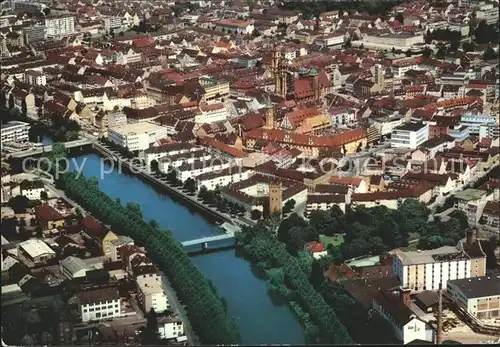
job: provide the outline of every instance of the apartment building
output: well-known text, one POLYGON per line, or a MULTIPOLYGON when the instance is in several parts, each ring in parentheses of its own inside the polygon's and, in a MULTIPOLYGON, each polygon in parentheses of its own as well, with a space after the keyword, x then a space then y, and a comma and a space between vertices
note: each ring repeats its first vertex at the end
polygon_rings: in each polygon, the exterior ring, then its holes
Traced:
POLYGON ((198 190, 204 187, 208 190, 214 190, 218 187, 222 187, 227 186, 233 183, 248 179, 250 177, 253 175, 254 171, 252 170, 240 167, 231 167, 228 169, 224 170, 221 172, 213 172, 200 175, 196 177, 197 186, 198 190))
POLYGON ((105 319, 116 318, 121 316, 121 311, 120 298, 118 290, 116 287, 106 287, 108 288, 90 289, 78 294, 81 319, 83 323, 105 319))
POLYGON ((40 2, 36 1, 28 1, 26 0, 22 1, 18 0, 20 1, 12 1, 12 9, 15 11, 33 13, 42 11, 43 9, 47 7, 46 5, 40 2))
POLYGON ((470 135, 476 136, 480 136, 480 130, 481 126, 493 126, 497 124, 496 116, 485 115, 481 114, 468 114, 463 114, 461 117, 460 124, 469 128, 470 135))
POLYGON ((23 29, 23 30, 25 37, 27 43, 31 43, 45 40, 47 31, 45 26, 43 25, 35 25, 28 27, 23 29))
POLYGON ((122 17, 111 16, 107 16, 103 18, 104 26, 104 28, 106 32, 110 32, 112 30, 116 30, 121 29, 122 25, 122 17))
POLYGON ((391 136, 391 147, 400 147, 414 149, 418 147, 423 143, 429 139, 429 125, 421 122, 409 122, 396 127, 394 129, 391 136))
POLYGON ((137 290, 137 295, 138 301, 146 314, 152 309, 157 313, 161 313, 167 310, 170 306, 168 302, 168 298, 165 292, 162 284, 158 276, 140 276, 136 278, 137 290))
POLYGON ((447 291, 449 295, 454 301, 467 310, 468 313, 479 319, 492 319, 500 317, 500 276, 482 276, 474 278, 454 280, 448 281, 447 287, 447 291))
POLYGON ((172 143, 165 144, 160 146, 154 146, 148 149, 144 153, 145 159, 148 166, 150 166, 152 161, 156 160, 157 161, 161 158, 186 153, 186 157, 190 157, 190 153, 200 151, 204 149, 204 148, 187 143, 176 143, 172 142, 172 143))
POLYGON ((202 124, 219 122, 224 121, 228 118, 228 113, 226 107, 222 104, 212 104, 210 105, 206 105, 200 106, 200 113, 195 116, 195 123, 202 124))
POLYGON ((460 241, 456 246, 445 246, 432 250, 405 252, 397 249, 393 262, 393 274, 398 277, 403 287, 410 289, 412 293, 428 290, 438 290, 441 282, 444 289, 449 280, 466 279, 485 275, 486 267, 486 256, 482 250, 480 242, 472 242, 473 238, 470 231, 467 240, 465 244, 460 241))
MULTIPOLYGON (((464 212, 467 216, 469 225, 472 226, 476 226, 481 218, 484 208, 488 200, 488 196, 486 191, 475 189, 470 188, 459 192, 454 195, 455 201, 454 207, 464 212)), ((493 197, 491 195, 490 199, 493 197)))
POLYGON ((204 90, 204 93, 200 101, 200 104, 208 104, 221 103, 223 98, 224 99, 228 98, 230 94, 230 89, 229 82, 222 80, 217 80, 212 78, 206 77, 202 77, 198 79, 198 83, 201 85, 204 90))
POLYGON ((108 139, 120 147, 127 148, 132 151, 142 151, 147 149, 158 140, 167 137, 166 128, 150 123, 133 123, 118 127, 108 129, 108 139))
POLYGON ((157 316, 158 330, 161 339, 172 339, 177 338, 180 336, 184 336, 184 329, 182 320, 176 316, 162 316, 158 317, 157 316))
POLYGON ((24 142, 28 141, 29 137, 30 124, 28 123, 17 121, 11 121, 1 126, 1 144, 3 145, 7 143, 14 142, 24 142))
POLYGON ((494 24, 498 21, 499 17, 499 10, 498 5, 490 4, 486 4, 479 6, 479 7, 476 11, 476 18, 479 20, 484 20, 489 25, 494 24))
POLYGON ((74 17, 70 16, 60 16, 58 17, 54 16, 52 17, 46 17, 45 20, 46 33, 47 37, 56 38, 73 34, 75 31, 75 21, 74 17))
POLYGON ((31 85, 41 86, 45 86, 46 84, 46 77, 42 72, 34 70, 28 70, 24 75, 25 82, 31 85))

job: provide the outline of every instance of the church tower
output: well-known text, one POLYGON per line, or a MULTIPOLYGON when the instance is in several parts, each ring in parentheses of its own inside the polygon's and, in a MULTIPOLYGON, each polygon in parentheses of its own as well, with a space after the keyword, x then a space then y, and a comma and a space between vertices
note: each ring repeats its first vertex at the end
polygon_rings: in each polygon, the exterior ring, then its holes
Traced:
POLYGON ((274 112, 272 107, 271 107, 267 110, 265 118, 265 128, 269 129, 273 129, 274 127, 274 112))
POLYGON ((270 214, 275 213, 280 213, 281 215, 282 209, 282 183, 280 182, 274 182, 269 184, 269 210, 270 214))

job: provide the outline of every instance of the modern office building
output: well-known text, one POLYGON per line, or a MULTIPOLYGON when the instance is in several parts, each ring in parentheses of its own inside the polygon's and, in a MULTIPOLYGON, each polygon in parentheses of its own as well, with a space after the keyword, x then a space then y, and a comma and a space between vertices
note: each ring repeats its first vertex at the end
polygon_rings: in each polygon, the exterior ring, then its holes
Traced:
POLYGON ((429 125, 421 122, 409 122, 396 127, 394 129, 391 136, 391 147, 402 147, 406 148, 415 149, 423 143, 429 139, 429 125))
POLYGON ((73 34, 75 31, 75 18, 71 16, 53 16, 51 17, 46 17, 45 20, 46 33, 47 37, 53 38, 57 38, 73 34))
POLYGON ((150 123, 143 122, 139 123, 128 124, 120 127, 116 127, 108 129, 108 139, 120 147, 127 148, 132 151, 142 151, 147 149, 159 139, 167 137, 167 128, 150 123))
POLYGON ((5 124, 1 126, 1 141, 2 145, 6 143, 13 142, 26 142, 29 138, 29 134, 30 124, 28 123, 17 121, 12 121, 5 124))
POLYGON ((170 306, 168 302, 168 298, 165 292, 159 276, 140 276, 136 278, 137 290, 137 296, 138 300, 146 314, 152 309, 157 313, 161 313, 167 310, 170 306))
POLYGON ((447 291, 449 295, 453 300, 466 309, 468 313, 480 319, 491 319, 500 317, 500 276, 483 276, 479 277, 466 279, 452 280, 448 281, 447 286, 447 291))
POLYGON ((116 287, 106 287, 108 288, 90 289, 78 294, 81 317, 82 323, 104 319, 116 318, 121 316, 121 309, 120 298, 118 290, 116 287))
POLYGON ((492 125, 493 126, 497 124, 496 116, 485 115, 479 114, 463 114, 461 117, 460 124, 469 127, 469 131, 470 135, 476 136, 480 136, 480 130, 481 126, 488 126, 492 125))

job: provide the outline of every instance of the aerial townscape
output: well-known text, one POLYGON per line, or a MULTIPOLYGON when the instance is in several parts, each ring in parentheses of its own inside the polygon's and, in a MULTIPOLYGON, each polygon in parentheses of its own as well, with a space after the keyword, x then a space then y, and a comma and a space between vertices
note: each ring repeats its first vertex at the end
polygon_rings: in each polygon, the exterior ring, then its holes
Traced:
POLYGON ((1 338, 2 346, 101 345, 123 346, 425 344, 500 344, 500 125, 499 0, 72 0, 5 0, 0 4, 1 236, 1 338))

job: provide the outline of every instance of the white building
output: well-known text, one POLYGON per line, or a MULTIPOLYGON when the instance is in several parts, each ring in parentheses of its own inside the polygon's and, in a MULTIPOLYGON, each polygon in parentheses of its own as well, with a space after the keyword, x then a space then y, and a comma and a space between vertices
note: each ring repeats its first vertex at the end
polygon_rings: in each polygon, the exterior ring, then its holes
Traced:
POLYGON ((208 173, 217 172, 227 169, 231 166, 231 163, 217 158, 217 160, 213 160, 205 161, 207 160, 199 161, 195 161, 192 163, 185 163, 175 169, 178 179, 184 182, 190 178, 194 178, 200 175, 208 173))
POLYGON ((29 138, 29 134, 30 124, 28 123, 17 121, 11 121, 1 126, 1 144, 3 145, 10 142, 26 142, 29 138))
POLYGON ((48 260, 53 259, 56 255, 55 251, 50 248, 45 242, 39 239, 30 239, 18 244, 18 257, 26 266, 31 267, 38 265, 46 264, 48 260))
POLYGON ((90 289, 78 294, 81 317, 83 323, 105 319, 116 318, 121 317, 121 306, 119 293, 117 287, 106 287, 108 288, 90 289))
POLYGON ((224 104, 214 104, 210 105, 204 105, 199 108, 201 113, 195 116, 195 123, 202 124, 207 123, 211 123, 220 122, 226 120, 228 116, 228 113, 224 104))
POLYGON ((137 290, 137 296, 138 300, 142 307, 142 308, 146 314, 152 309, 157 313, 161 313, 167 310, 170 306, 168 302, 168 298, 165 292, 162 284, 158 276, 141 276, 136 278, 137 290))
POLYGON ((365 48, 386 50, 397 49, 406 51, 416 44, 425 43, 424 38, 422 34, 412 35, 414 34, 400 33, 401 34, 383 33, 385 34, 373 35, 364 35, 361 42, 365 48))
POLYGON ((110 32, 112 30, 116 30, 120 29, 121 31, 122 23, 122 19, 121 17, 111 16, 105 16, 103 20, 104 24, 104 28, 106 32, 110 32))
POLYGON ((335 33, 316 38, 314 42, 316 45, 323 46, 332 46, 343 45, 345 41, 345 35, 341 33, 339 34, 335 34, 335 33))
POLYGON ((345 213, 346 201, 346 196, 339 194, 308 194, 307 197, 305 213, 308 215, 316 210, 328 211, 335 205, 340 206, 338 207, 345 213))
POLYGON ((31 85, 44 86, 46 85, 46 77, 42 72, 34 70, 27 70, 24 76, 25 82, 31 85))
POLYGON ((410 122, 401 125, 395 128, 394 129, 391 136, 391 147, 402 147, 406 148, 415 149, 423 143, 428 140, 429 136, 429 125, 418 122, 410 122))
POLYGON ((397 250, 393 262, 393 274, 398 277, 403 287, 407 288, 414 292, 439 289, 439 282, 445 288, 447 284, 448 280, 462 279, 476 277, 485 275, 486 265, 486 257, 482 251, 480 243, 468 244, 463 245, 460 240, 457 246, 445 246, 432 250, 405 252, 397 250))
POLYGON ((47 37, 60 37, 70 35, 75 32, 74 17, 68 16, 61 16, 59 17, 49 17, 45 18, 45 22, 46 32, 47 37))
POLYGON ((43 182, 40 180, 28 181, 30 180, 23 180, 20 184, 20 195, 27 197, 30 200, 41 200, 41 196, 42 192, 45 192, 45 188, 43 182))
POLYGON ((60 272, 65 278, 70 280, 74 278, 86 277, 86 272, 90 269, 85 262, 81 259, 73 256, 70 256, 59 262, 61 263, 59 265, 60 272))
POLYGON ((182 320, 176 316, 162 316, 158 317, 157 316, 158 330, 161 339, 175 339, 180 336, 184 336, 184 329, 182 320))
POLYGON ((248 179, 255 171, 239 167, 231 167, 227 169, 220 172, 203 174, 196 177, 198 191, 203 185, 207 190, 214 190, 218 187, 223 187, 233 183, 248 179))
POLYGON ((186 154, 189 158, 189 153, 200 151, 205 148, 197 146, 187 143, 170 143, 160 146, 155 146, 148 149, 144 152, 146 162, 148 167, 150 166, 153 160, 159 161, 160 158, 181 154, 186 154))
POLYGON ((480 277, 448 281, 447 286, 447 291, 449 295, 456 302, 467 310, 468 313, 480 319, 491 319, 500 317, 500 276, 482 276, 480 277))
POLYGON ((379 131, 380 135, 384 136, 390 134, 399 126, 403 124, 404 120, 405 119, 401 116, 389 116, 385 117, 373 118, 373 124, 378 131, 379 131))
POLYGON ((408 292, 402 292, 399 297, 388 291, 382 290, 374 298, 372 306, 374 311, 389 322, 397 339, 404 344, 407 344, 413 341, 418 340, 428 341, 432 343, 435 341, 435 332, 423 321, 418 318, 410 309, 411 301, 408 292))
POLYGON ((177 168, 183 165, 191 164, 193 165, 197 162, 204 162, 210 160, 212 157, 212 155, 204 150, 196 151, 174 155, 170 155, 160 159, 158 167, 161 172, 166 173, 168 172, 170 168, 177 168))
POLYGON ((476 10, 476 18, 479 20, 485 20, 488 25, 493 24, 494 24, 498 21, 499 17, 499 10, 498 5, 490 4, 485 4, 481 6, 480 6, 478 10, 476 10))
POLYGON ((127 148, 132 151, 142 151, 147 149, 159 139, 167 137, 166 128, 150 123, 142 122, 140 123, 128 124, 124 126, 112 128, 108 129, 108 139, 120 147, 127 148))

